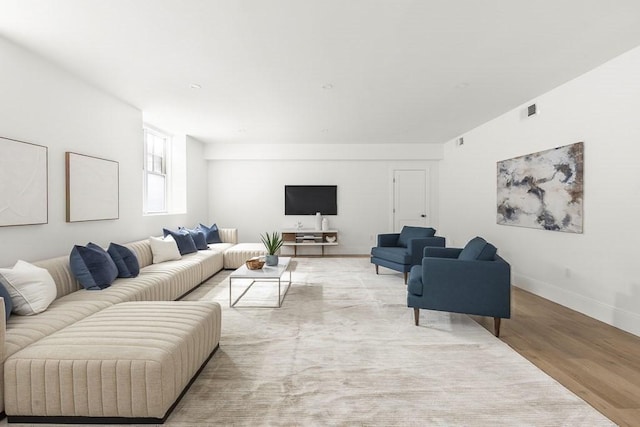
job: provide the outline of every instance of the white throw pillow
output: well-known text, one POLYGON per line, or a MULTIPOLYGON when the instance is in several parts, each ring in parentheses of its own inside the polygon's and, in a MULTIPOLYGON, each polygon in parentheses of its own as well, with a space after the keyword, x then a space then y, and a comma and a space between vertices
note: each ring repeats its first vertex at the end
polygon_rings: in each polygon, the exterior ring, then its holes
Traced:
POLYGON ((0 268, 0 274, 2 281, 11 296, 13 304, 13 313, 21 315, 32 315, 45 311, 48 306, 54 301, 57 295, 57 289, 54 280, 50 274, 46 269, 38 267, 24 261, 20 260, 11 268, 0 268))
POLYGON ((154 264, 160 263, 162 262, 181 259, 181 255, 178 248, 177 244, 171 235, 168 235, 163 238, 151 237, 149 238, 154 264))

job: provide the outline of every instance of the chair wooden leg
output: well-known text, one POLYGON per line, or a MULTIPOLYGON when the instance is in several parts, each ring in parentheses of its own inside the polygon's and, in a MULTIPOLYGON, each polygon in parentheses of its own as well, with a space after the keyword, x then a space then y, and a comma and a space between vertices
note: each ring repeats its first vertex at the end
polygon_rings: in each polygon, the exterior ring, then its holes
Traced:
POLYGON ((404 272, 403 275, 404 273, 404 282, 405 286, 407 284, 408 276, 408 272, 404 272))
POLYGON ((496 337, 499 337, 500 332, 501 318, 497 317, 494 317, 494 333, 496 337))
POLYGON ((379 274, 379 267, 376 263, 375 265, 375 270, 376 274, 379 274))
POLYGON ((418 308, 414 308, 414 317, 415 325, 418 326, 419 324, 419 310, 418 308))

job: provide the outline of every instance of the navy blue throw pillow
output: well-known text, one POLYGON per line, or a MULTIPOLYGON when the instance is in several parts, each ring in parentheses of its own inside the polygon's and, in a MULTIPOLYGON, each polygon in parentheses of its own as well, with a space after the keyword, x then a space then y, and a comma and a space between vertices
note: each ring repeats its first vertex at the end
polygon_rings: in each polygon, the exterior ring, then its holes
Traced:
POLYGON ((127 247, 114 243, 110 243, 107 251, 117 267, 118 271, 118 277, 125 278, 131 278, 136 277, 139 273, 139 263, 137 258, 133 252, 127 247))
POLYGON ((178 247, 180 254, 183 255, 190 253, 197 252, 197 249, 194 241, 189 232, 183 229, 176 231, 163 228, 164 237, 171 235, 174 239, 178 247))
POLYGON ((211 244, 222 243, 222 241, 219 235, 219 231, 217 225, 213 224, 210 228, 202 224, 198 224, 200 225, 196 227, 196 230, 200 230, 204 232, 207 244, 211 244))
POLYGON ((99 246, 89 242, 86 246, 75 245, 70 254, 70 268, 75 277, 85 289, 92 290, 96 290, 103 289, 111 285, 118 275, 118 269, 114 262, 107 252, 99 246))
POLYGON ((198 250, 208 250, 209 248, 207 243, 205 234, 202 230, 198 229, 189 229, 181 227, 180 230, 186 230, 191 236, 198 250))
POLYGON ((6 291, 5 284, 2 282, 5 280, 1 274, 0 276, 0 297, 4 298, 5 314, 6 320, 8 320, 11 314, 13 306, 12 300, 10 295, 7 290, 6 291))

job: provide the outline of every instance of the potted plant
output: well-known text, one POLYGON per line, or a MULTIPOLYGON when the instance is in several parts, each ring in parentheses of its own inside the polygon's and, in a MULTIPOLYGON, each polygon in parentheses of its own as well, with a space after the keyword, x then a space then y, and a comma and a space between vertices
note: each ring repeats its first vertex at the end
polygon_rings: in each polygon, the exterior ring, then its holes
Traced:
POLYGON ((268 232, 260 236, 263 243, 267 251, 266 262, 265 262, 267 266, 278 266, 278 252, 283 245, 283 241, 281 235, 275 231, 271 234, 268 232))

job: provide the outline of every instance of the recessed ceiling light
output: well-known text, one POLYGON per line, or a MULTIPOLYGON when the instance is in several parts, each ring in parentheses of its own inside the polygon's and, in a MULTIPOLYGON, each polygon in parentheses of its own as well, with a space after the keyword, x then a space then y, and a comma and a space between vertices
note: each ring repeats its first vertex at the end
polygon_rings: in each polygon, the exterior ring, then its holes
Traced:
POLYGON ((322 88, 326 90, 330 90, 333 89, 333 84, 329 83, 325 83, 327 84, 322 85, 322 88))
POLYGON ((240 133, 245 133, 246 131, 246 129, 244 128, 239 128, 237 131, 240 133))
POLYGON ((193 83, 194 84, 190 84, 190 88, 193 89, 201 89, 201 85, 193 83))
POLYGON ((326 133, 330 130, 326 128, 324 128, 320 130, 322 131, 320 132, 326 133))

